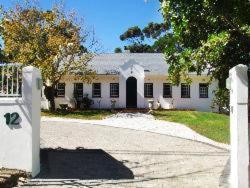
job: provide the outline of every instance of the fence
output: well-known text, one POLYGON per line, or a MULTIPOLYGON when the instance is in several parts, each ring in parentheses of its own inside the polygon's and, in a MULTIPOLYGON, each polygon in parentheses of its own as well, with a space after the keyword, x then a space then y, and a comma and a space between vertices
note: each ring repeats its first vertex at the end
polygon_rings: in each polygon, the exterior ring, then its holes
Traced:
POLYGON ((0 64, 0 97, 21 97, 22 83, 22 67, 19 65, 21 64, 0 64))

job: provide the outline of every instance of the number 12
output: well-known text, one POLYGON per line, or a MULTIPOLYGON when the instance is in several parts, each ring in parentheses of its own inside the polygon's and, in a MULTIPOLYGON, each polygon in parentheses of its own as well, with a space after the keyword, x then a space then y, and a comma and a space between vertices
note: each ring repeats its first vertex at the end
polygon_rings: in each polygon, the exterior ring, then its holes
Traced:
POLYGON ((9 125, 18 125, 19 123, 19 117, 20 117, 18 113, 16 112, 12 113, 7 113, 3 116, 6 118, 6 124, 9 125))

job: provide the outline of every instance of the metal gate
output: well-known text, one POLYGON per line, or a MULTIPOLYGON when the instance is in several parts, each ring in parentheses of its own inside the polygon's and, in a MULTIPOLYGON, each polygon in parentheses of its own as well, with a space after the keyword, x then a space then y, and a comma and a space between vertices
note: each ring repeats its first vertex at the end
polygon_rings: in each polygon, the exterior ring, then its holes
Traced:
POLYGON ((8 64, 0 64, 0 97, 21 97, 22 93, 21 94, 22 88, 22 66, 21 68, 20 64, 14 64, 10 63, 8 64))

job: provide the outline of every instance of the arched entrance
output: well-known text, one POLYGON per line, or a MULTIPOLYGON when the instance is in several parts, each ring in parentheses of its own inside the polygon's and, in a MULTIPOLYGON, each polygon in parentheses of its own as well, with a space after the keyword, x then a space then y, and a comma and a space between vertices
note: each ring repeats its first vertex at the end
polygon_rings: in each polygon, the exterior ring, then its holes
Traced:
POLYGON ((126 107, 129 108, 137 108, 137 79, 133 77, 129 77, 126 82, 126 107))

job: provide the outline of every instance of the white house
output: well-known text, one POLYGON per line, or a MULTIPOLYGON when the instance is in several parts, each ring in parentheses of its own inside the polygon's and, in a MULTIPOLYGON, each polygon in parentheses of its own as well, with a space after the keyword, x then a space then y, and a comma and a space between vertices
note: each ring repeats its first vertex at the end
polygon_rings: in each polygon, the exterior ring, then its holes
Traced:
MULTIPOLYGON (((204 111, 211 111, 211 103, 214 96, 213 91, 217 86, 217 82, 213 81, 210 85, 207 84, 209 80, 209 76, 205 73, 198 77, 195 73, 190 73, 190 77, 192 78, 192 84, 188 85, 183 83, 179 86, 173 86, 169 83, 168 76, 168 65, 165 60, 163 54, 155 53, 116 53, 114 54, 102 54, 94 57, 90 63, 90 67, 95 70, 97 75, 91 84, 82 83, 81 81, 69 81, 69 75, 67 76, 58 84, 57 89, 56 107, 59 108, 60 104, 67 104, 71 107, 75 108, 74 96, 82 97, 87 94, 89 98, 93 99, 94 103, 91 107, 94 108, 111 108, 111 100, 115 100, 116 102, 115 108, 148 108, 148 100, 153 100, 155 109, 160 104, 162 108, 167 109, 175 108, 180 109, 192 109, 204 111)), ((45 97, 43 96, 42 108, 48 108, 48 107, 45 97)))

